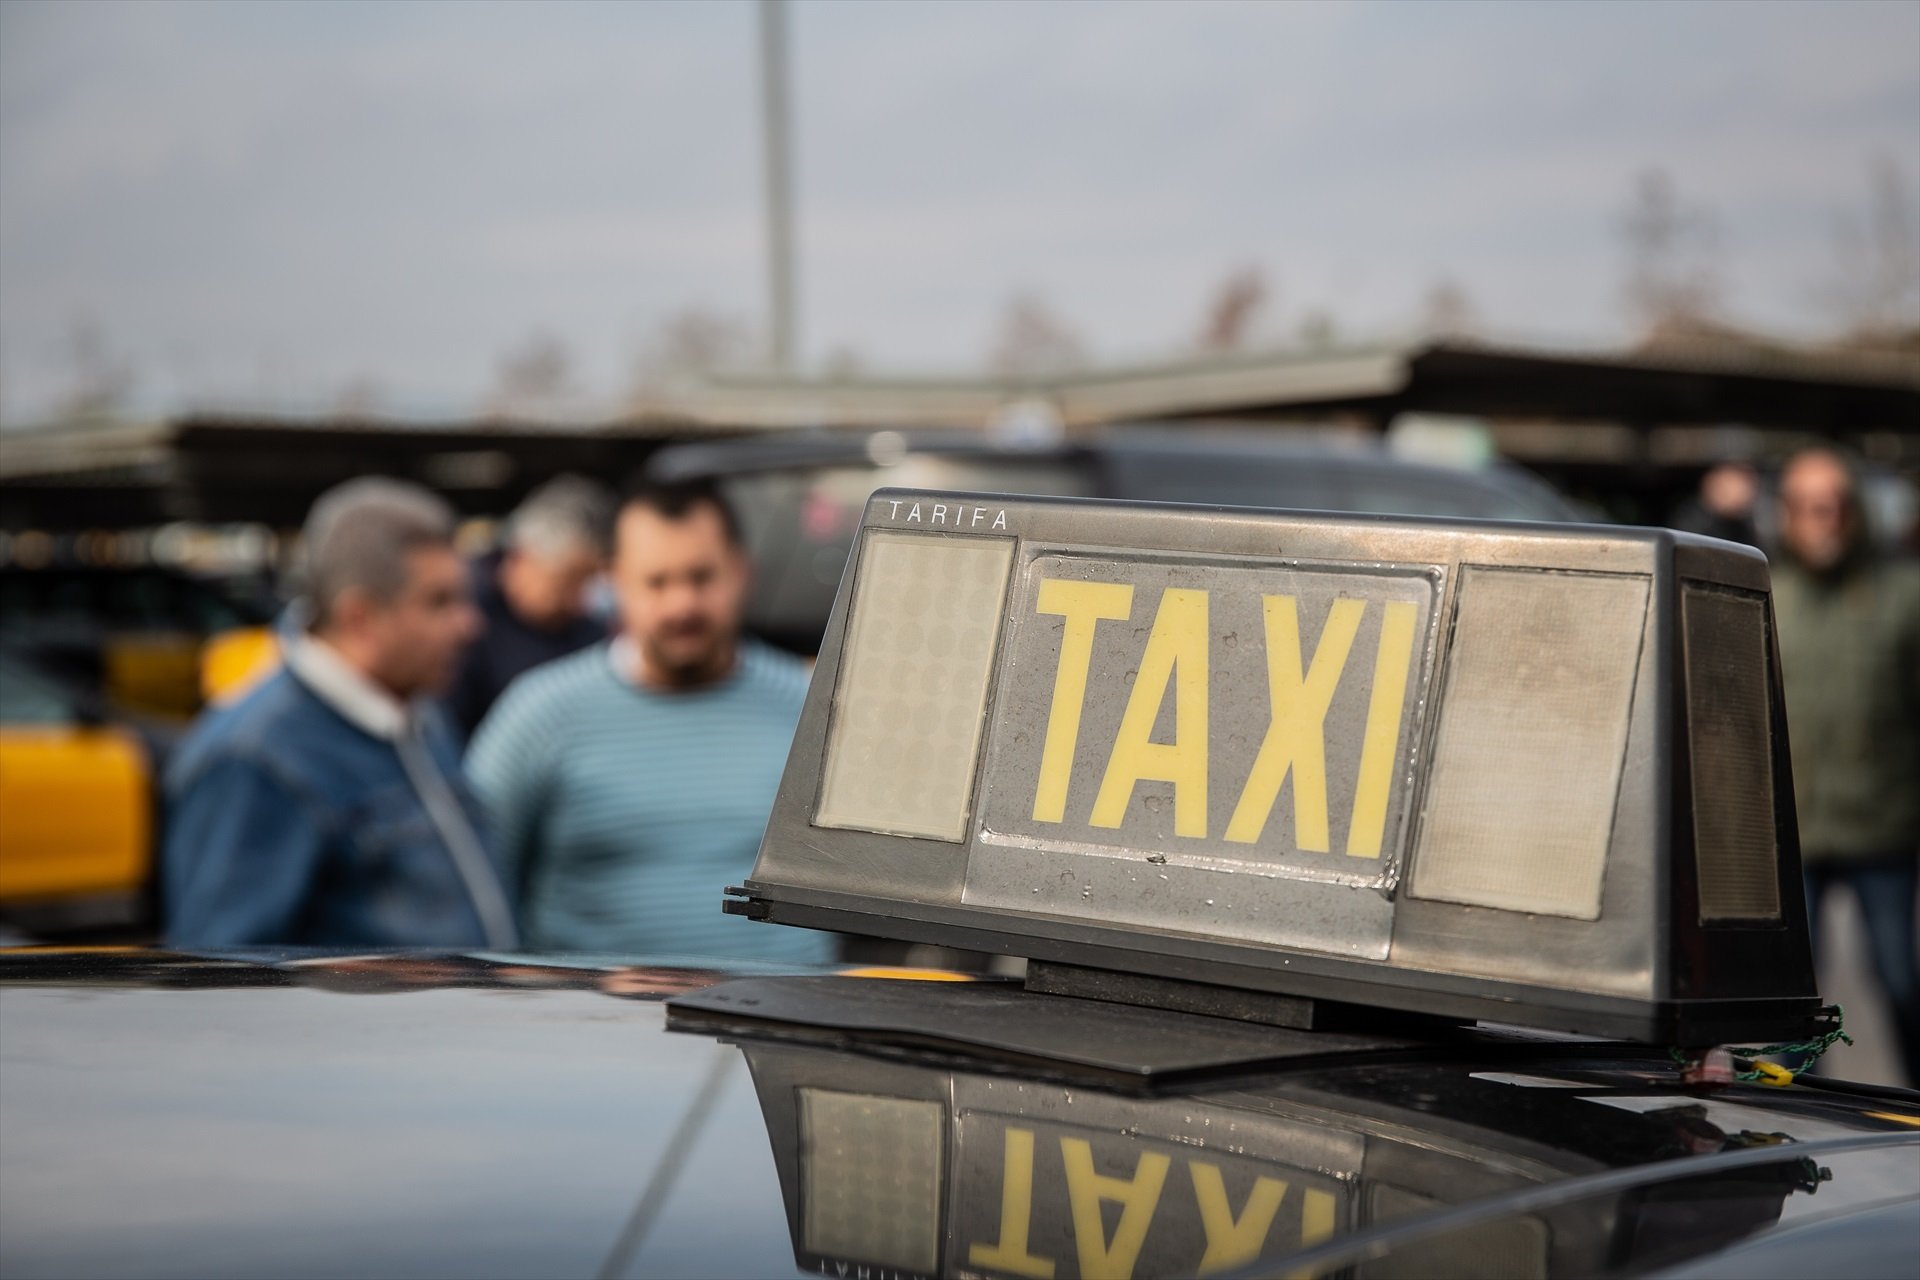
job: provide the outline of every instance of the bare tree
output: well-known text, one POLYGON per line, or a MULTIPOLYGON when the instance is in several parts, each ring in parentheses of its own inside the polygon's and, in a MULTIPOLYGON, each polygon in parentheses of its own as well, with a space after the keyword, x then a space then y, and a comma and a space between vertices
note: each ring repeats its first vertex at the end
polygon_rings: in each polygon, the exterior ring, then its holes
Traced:
POLYGON ((855 347, 842 344, 831 349, 823 362, 823 372, 831 379, 848 380, 860 377, 866 370, 866 360, 855 347))
POLYGON ((1625 294, 1634 316, 1650 333, 1710 326, 1719 305, 1721 286, 1713 264, 1718 248, 1718 225, 1708 210, 1683 205, 1672 177, 1657 167, 1638 174, 1620 229, 1627 255, 1625 294))
POLYGON ((1328 308, 1313 308, 1304 315, 1298 328, 1298 344, 1308 352, 1324 352, 1335 346, 1339 337, 1338 320, 1328 308))
POLYGON ((1843 327, 1843 337, 1856 342, 1896 341, 1920 330, 1920 219, 1904 172, 1895 160, 1882 154, 1869 162, 1867 199, 1863 209, 1836 213, 1834 225, 1834 273, 1824 293, 1843 327))
POLYGON ((107 416, 122 408, 133 387, 134 375, 130 364, 112 351, 103 329, 91 318, 81 318, 74 323, 67 342, 67 352, 72 378, 72 388, 59 404, 58 415, 63 418, 80 419, 107 416))
POLYGON ((1467 291, 1453 279, 1443 277, 1430 288, 1422 304, 1421 331, 1430 338, 1441 339, 1469 337, 1478 332, 1480 325, 1478 313, 1467 291))
POLYGON ((1014 295, 1003 312, 988 356, 990 369, 998 376, 1012 380, 1031 380, 1070 372, 1086 364, 1085 347, 1072 327, 1036 294, 1029 292, 1014 295))
POLYGON ((1246 342, 1252 321, 1269 296, 1262 272, 1255 265, 1246 265, 1229 273, 1216 288, 1207 306, 1199 344, 1202 351, 1224 354, 1238 349, 1246 342))
POLYGON ((640 384, 647 386, 682 378, 742 368, 753 359, 756 336, 749 325, 733 316, 698 305, 688 305, 673 312, 661 321, 639 354, 636 370, 640 384))
POLYGON ((536 331, 521 343, 502 354, 496 362, 496 383, 491 403, 497 413, 535 413, 551 409, 569 390, 571 362, 564 345, 550 333, 536 331))
POLYGON ((628 408, 638 413, 660 408, 671 399, 674 384, 748 366, 757 356, 758 339, 752 327, 739 319, 705 307, 690 305, 671 313, 659 323, 635 356, 628 408))
POLYGON ((369 374, 362 373, 352 377, 339 389, 334 398, 333 412, 339 418, 362 419, 371 417, 378 413, 384 400, 384 389, 376 378, 369 374))

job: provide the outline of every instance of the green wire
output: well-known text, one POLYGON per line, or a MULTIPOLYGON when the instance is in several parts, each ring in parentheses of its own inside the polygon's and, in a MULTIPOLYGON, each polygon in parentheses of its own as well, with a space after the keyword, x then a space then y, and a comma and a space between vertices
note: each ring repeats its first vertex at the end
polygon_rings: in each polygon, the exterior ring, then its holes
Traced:
MULTIPOLYGON (((1804 1066, 1789 1069, 1795 1077, 1805 1072, 1836 1043, 1855 1044, 1854 1040, 1844 1029, 1844 1011, 1842 1006, 1834 1004, 1821 1007, 1818 1016, 1831 1015, 1833 1025, 1829 1030, 1806 1040, 1779 1043, 1756 1047, 1742 1046, 1727 1046, 1729 1052, 1737 1059, 1751 1060, 1774 1055, 1805 1054, 1804 1066)), ((1766 1073, 1756 1069, 1735 1072, 1734 1080, 1751 1083, 1763 1079, 1766 1073)), ((1676 1065, 1683 1067, 1690 1065, 1692 1059, 1679 1047, 1671 1047, 1668 1053, 1676 1065)))

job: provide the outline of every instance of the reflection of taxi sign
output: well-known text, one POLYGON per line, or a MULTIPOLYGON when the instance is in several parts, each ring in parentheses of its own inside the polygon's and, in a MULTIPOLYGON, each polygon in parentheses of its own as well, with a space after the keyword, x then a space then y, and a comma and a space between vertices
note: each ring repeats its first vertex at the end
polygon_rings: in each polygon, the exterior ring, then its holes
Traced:
POLYGON ((1059 966, 1693 1044, 1802 1031, 1815 1010, 1763 558, 1745 549, 1661 531, 1333 517, 882 491, 869 503, 755 873, 731 909, 783 922, 1010 952, 1059 966))
POLYGON ((1336 1072, 1277 1077, 1196 1095, 1130 1096, 947 1066, 863 1058, 809 1045, 762 1042, 744 1046, 774 1155, 799 1270, 811 1275, 884 1280, 921 1276, 1079 1278, 1230 1275, 1533 1276, 1642 1274, 1767 1229, 1821 1187, 1820 1167, 1796 1154, 1808 1141, 1861 1138, 1837 1113, 1798 1117, 1672 1093, 1621 1090, 1626 1071, 1606 1082, 1483 1073, 1432 1063, 1378 1064, 1357 1091, 1336 1072), (1400 1247, 1354 1237, 1449 1209, 1470 1209, 1400 1247), (1738 1167, 1670 1160, 1679 1151, 1756 1154, 1738 1167), (1748 1120, 1792 1127, 1794 1135, 1750 1130, 1748 1120), (1303 1250, 1319 1250, 1319 1264, 1300 1265, 1303 1250))

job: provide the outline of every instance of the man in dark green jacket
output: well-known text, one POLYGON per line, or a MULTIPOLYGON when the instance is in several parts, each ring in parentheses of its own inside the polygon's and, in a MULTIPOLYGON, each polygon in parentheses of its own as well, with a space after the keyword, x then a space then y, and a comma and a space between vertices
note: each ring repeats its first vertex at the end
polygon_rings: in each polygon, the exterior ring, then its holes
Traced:
POLYGON ((1773 584, 1810 920, 1816 923, 1826 890, 1842 883, 1854 889, 1865 921, 1873 966, 1892 1007, 1908 1080, 1920 1079, 1920 971, 1916 967, 1915 895, 1920 872, 1920 564, 1878 556, 1867 536, 1854 473, 1844 458, 1830 449, 1815 446, 1795 454, 1783 470, 1780 483, 1781 551, 1773 566, 1773 584))

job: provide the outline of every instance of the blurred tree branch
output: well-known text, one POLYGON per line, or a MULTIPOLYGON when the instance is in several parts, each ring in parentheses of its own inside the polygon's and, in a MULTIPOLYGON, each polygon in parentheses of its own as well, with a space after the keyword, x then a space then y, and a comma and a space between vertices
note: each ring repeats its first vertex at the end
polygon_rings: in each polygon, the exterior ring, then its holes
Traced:
POLYGON ((566 349, 559 339, 544 331, 536 331, 520 344, 509 349, 496 360, 496 386, 488 402, 492 413, 521 416, 539 416, 553 413, 570 389, 571 361, 566 349))
POLYGON ((1480 329, 1480 318, 1470 296, 1464 287, 1452 278, 1443 277, 1431 287, 1423 300, 1419 329, 1426 337, 1440 340, 1473 336, 1480 329))
POLYGON ((1268 290, 1262 273, 1256 265, 1246 265, 1229 273, 1216 288, 1207 306, 1199 343, 1201 351, 1212 353, 1228 353, 1239 349, 1246 343, 1253 320, 1268 298, 1268 290))
POLYGON ((1620 229, 1626 252, 1625 298, 1635 318, 1649 337, 1714 328, 1721 301, 1721 283, 1714 265, 1719 245, 1718 224, 1705 208, 1683 206, 1673 179, 1662 169, 1649 168, 1638 175, 1620 229))
POLYGON ((1009 380, 1030 380, 1080 369, 1087 363, 1084 345, 1069 323, 1036 294, 1030 292, 1014 295, 1004 310, 988 356, 991 372, 1009 380))
POLYGON ((57 417, 78 420, 109 416, 122 408, 133 389, 135 377, 131 364, 112 352, 103 328, 92 319, 83 317, 74 323, 67 342, 67 357, 72 371, 72 388, 59 404, 57 417))
POLYGON ((1842 340, 1857 345, 1899 345, 1920 339, 1920 218, 1905 173, 1893 158, 1882 154, 1869 161, 1864 207, 1835 214, 1833 230, 1834 263, 1832 277, 1821 292, 1842 326, 1842 340))

